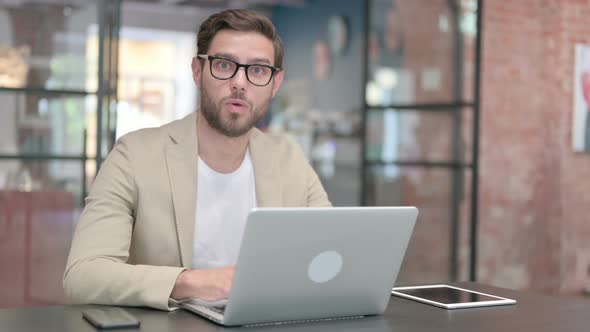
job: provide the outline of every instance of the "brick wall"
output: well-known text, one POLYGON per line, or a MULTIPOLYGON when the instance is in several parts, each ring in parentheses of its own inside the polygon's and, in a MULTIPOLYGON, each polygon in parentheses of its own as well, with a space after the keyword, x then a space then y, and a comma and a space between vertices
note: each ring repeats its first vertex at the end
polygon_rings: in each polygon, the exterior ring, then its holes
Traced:
POLYGON ((515 288, 528 288, 553 292, 574 293, 589 285, 590 245, 590 154, 571 152, 571 137, 573 97, 574 48, 575 43, 590 43, 590 1, 574 0, 484 0, 484 7, 481 142, 479 265, 480 281, 515 288))

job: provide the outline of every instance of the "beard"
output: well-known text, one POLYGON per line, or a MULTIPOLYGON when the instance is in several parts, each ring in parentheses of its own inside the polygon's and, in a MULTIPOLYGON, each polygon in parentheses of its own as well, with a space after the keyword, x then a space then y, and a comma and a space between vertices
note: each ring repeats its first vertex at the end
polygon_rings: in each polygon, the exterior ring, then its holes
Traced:
POLYGON ((266 113, 268 111, 271 97, 269 96, 262 104, 255 108, 251 102, 247 100, 243 93, 234 92, 229 96, 221 99, 218 105, 214 102, 207 92, 205 88, 201 88, 200 110, 210 127, 211 127, 223 135, 234 138, 239 137, 247 133, 250 129, 254 127, 266 113), (224 101, 231 98, 234 99, 239 99, 247 103, 251 112, 242 114, 230 113, 227 119, 222 116, 222 106, 224 101))

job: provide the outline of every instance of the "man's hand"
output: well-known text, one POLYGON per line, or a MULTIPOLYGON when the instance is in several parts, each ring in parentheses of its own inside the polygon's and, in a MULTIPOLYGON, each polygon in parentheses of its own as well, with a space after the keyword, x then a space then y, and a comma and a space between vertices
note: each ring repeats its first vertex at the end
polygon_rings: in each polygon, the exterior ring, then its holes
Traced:
POLYGON ((186 270, 181 273, 177 279, 171 295, 172 298, 178 300, 195 297, 207 301, 215 301, 228 298, 235 270, 235 266, 231 266, 222 268, 195 270, 186 270))

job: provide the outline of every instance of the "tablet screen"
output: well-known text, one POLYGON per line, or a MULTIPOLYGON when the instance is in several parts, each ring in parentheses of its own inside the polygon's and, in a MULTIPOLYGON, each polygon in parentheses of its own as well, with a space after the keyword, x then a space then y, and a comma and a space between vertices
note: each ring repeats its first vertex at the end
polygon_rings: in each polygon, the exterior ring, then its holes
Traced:
POLYGON ((445 286, 438 286, 436 287, 421 288, 395 289, 396 293, 397 292, 424 299, 445 304, 447 304, 477 302, 494 301, 501 300, 502 298, 477 293, 466 290, 458 289, 445 286))

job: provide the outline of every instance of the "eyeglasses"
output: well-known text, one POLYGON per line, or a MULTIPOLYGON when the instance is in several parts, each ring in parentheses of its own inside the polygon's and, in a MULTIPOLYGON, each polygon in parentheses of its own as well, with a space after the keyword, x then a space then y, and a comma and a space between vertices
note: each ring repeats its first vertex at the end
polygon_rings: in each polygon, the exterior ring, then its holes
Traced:
POLYGON ((222 57, 203 54, 196 55, 200 58, 209 60, 210 68, 210 72, 213 77, 220 80, 228 80, 235 76, 240 67, 244 67, 247 80, 255 86, 264 86, 268 85, 275 73, 281 69, 273 66, 260 64, 241 64, 232 60, 222 57))

